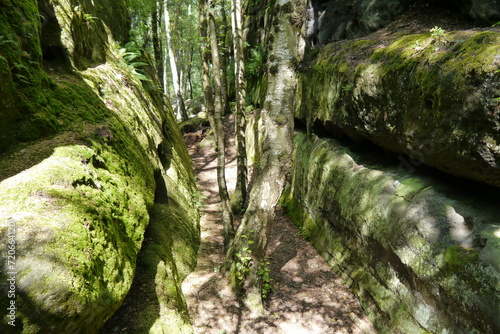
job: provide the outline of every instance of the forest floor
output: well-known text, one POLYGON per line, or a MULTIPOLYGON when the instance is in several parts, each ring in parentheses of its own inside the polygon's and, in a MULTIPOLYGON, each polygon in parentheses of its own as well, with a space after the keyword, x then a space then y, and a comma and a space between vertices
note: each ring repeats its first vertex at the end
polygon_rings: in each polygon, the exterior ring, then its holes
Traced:
MULTIPOLYGON (((201 221, 201 243, 196 270, 187 277, 183 283, 183 292, 186 298, 195 333, 210 334, 232 333, 237 334, 274 334, 285 333, 302 334, 348 333, 359 334, 378 333, 364 313, 359 302, 307 240, 306 241, 282 210, 278 210, 269 241, 267 255, 270 261, 269 267, 274 289, 264 301, 265 313, 257 317, 249 312, 239 301, 230 288, 228 278, 217 270, 224 260, 222 229, 220 215, 218 189, 216 174, 216 153, 211 145, 199 147, 201 137, 199 132, 184 135, 193 161, 199 189, 203 196, 203 209, 201 221)), ((226 177, 230 193, 234 189, 236 176, 236 167, 234 143, 231 139, 227 149, 226 164, 226 177)), ((231 117, 226 124, 226 135, 232 139, 234 123, 231 117)))

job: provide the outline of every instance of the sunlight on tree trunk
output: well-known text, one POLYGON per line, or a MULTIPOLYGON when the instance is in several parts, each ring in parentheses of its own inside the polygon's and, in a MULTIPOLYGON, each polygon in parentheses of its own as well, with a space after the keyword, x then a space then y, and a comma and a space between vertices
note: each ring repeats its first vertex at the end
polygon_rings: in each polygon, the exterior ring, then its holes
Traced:
POLYGON ((204 93, 206 101, 207 112, 211 126, 215 136, 217 156, 217 176, 219 188, 219 194, 221 199, 222 219, 224 231, 224 244, 226 249, 232 240, 234 235, 233 216, 230 208, 230 204, 225 177, 225 137, 222 119, 222 106, 220 86, 220 69, 214 13, 213 13, 211 0, 199 0, 200 26, 200 36, 202 39, 201 49, 202 59, 204 93), (209 52, 205 42, 207 39, 210 43, 214 80, 214 90, 212 91, 209 73, 209 52), (211 35, 207 37, 207 27, 211 35))
POLYGON ((218 161, 217 166, 217 170, 219 189, 219 193, 221 200, 222 214, 222 218, 224 229, 224 244, 226 248, 232 240, 234 235, 233 217, 225 177, 225 133, 223 125, 222 114, 223 112, 222 107, 221 75, 219 59, 218 43, 216 30, 215 17, 213 10, 214 5, 212 0, 208 0, 208 19, 210 38, 209 37, 211 49, 214 83, 214 104, 215 108, 214 119, 215 120, 214 129, 216 140, 216 146, 218 161))
POLYGON ((247 196, 247 168, 246 145, 245 137, 246 119, 245 113, 246 101, 246 84, 244 66, 244 43, 242 33, 241 0, 231 0, 231 12, 232 30, 234 41, 235 74, 236 106, 235 121, 236 129, 235 133, 237 152, 237 181, 235 190, 232 199, 232 205, 233 211, 237 212, 243 209, 247 196))
POLYGON ((226 115, 230 113, 229 98, 229 88, 227 70, 229 58, 229 54, 230 36, 228 33, 228 25, 225 5, 227 4, 222 0, 220 4, 221 8, 220 10, 222 23, 220 29, 220 50, 221 82, 222 108, 223 115, 226 115))
MULTIPOLYGON (((275 64, 277 70, 269 74, 267 94, 263 109, 261 113, 263 128, 261 146, 261 157, 255 171, 256 175, 253 187, 249 196, 249 204, 229 251, 227 261, 231 261, 231 276, 236 284, 240 268, 241 258, 240 254, 244 253, 251 258, 251 265, 239 284, 244 293, 243 302, 250 310, 256 314, 263 310, 261 292, 261 278, 258 274, 259 263, 264 260, 270 231, 275 215, 275 211, 290 169, 290 158, 292 145, 293 127, 293 114, 295 97, 298 80, 294 64, 302 59, 303 51, 303 36, 298 28, 292 25, 288 17, 294 13, 282 12, 278 15, 278 24, 270 57, 278 60, 275 64)), ((298 0, 294 6, 294 11, 305 11, 306 0, 298 0)), ((280 6, 291 3, 286 0, 277 0, 280 6)))
MULTIPOLYGON (((185 107, 184 101, 181 90, 179 80, 179 76, 175 56, 172 47, 172 43, 170 31, 170 19, 167 4, 168 0, 164 0, 163 3, 164 27, 166 43, 164 54, 165 59, 164 64, 166 69, 166 61, 167 55, 169 59, 172 77, 172 81, 174 89, 175 94, 178 100, 178 106, 181 116, 182 121, 188 121, 188 116, 185 107)), ((167 81, 165 73, 164 76, 164 81, 165 87, 167 81)), ((164 93, 166 93, 166 88, 164 88, 164 93)))

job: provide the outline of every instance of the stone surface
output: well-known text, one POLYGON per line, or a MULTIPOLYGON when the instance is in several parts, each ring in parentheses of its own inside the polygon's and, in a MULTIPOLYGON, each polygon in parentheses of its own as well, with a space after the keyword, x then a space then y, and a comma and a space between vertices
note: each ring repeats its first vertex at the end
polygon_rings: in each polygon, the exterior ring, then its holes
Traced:
MULTIPOLYGON (((147 91, 114 46, 129 31, 123 1, 39 1, 40 11, 36 1, 12 1, 3 2, 0 7, 1 43, 11 45, 0 52, 1 99, 0 184, 0 237, 2 245, 15 244, 16 257, 12 268, 8 267, 8 252, 1 252, 0 288, 2 296, 7 296, 10 286, 6 280, 15 274, 16 329, 25 333, 95 333, 118 308, 129 291, 136 269, 136 261, 152 214, 155 218, 156 237, 172 242, 166 249, 150 250, 154 273, 158 272, 155 284, 161 296, 161 314, 153 313, 155 327, 161 328, 167 321, 190 324, 182 315, 183 303, 166 303, 169 299, 181 300, 177 292, 180 281, 194 265, 193 260, 199 242, 198 215, 193 199, 195 188, 191 164, 170 106, 165 113, 153 91, 147 91), (168 223, 169 229, 176 229, 176 241, 169 240, 170 230, 157 228, 168 223), (168 275, 176 273, 176 280, 168 275)), ((12 298, 1 297, 0 305, 5 311, 12 298)), ((9 332, 13 328, 2 320, 0 332, 9 332)))
POLYGON ((359 37, 363 36, 387 26, 412 6, 434 7, 441 9, 445 8, 461 14, 463 18, 473 19, 478 25, 490 26, 500 20, 500 2, 496 0, 467 0, 451 1, 447 0, 431 1, 383 0, 359 0, 349 1, 333 0, 327 1, 313 0, 308 3, 306 19, 307 25, 306 34, 309 45, 314 46, 323 45, 333 41, 359 37))
POLYGON ((289 214, 305 235, 358 295, 380 333, 497 333, 500 329, 499 315, 500 295, 500 248, 500 211, 495 202, 498 197, 498 190, 494 188, 479 188, 475 185, 444 183, 427 176, 405 173, 394 164, 387 163, 385 157, 373 158, 373 150, 353 152, 333 140, 309 140, 303 133, 296 136, 292 173, 283 200, 289 214))
POLYGON ((500 21, 500 1, 496 0, 465 0, 464 3, 463 10, 472 18, 484 24, 490 25, 500 21))
POLYGON ((361 36, 381 28, 389 24, 397 15, 401 13, 407 8, 411 1, 405 0, 367 0, 345 1, 337 0, 325 1, 315 0, 309 2, 307 12, 307 28, 306 30, 308 43, 312 46, 323 45, 333 41, 349 38, 361 36))
MULTIPOLYGON (((500 34, 495 28, 490 31, 480 31, 468 30, 442 33, 440 38, 437 33, 426 32, 401 35, 401 29, 371 35, 361 39, 333 43, 323 47, 313 59, 303 75, 300 103, 296 109, 296 117, 303 120, 310 129, 320 126, 325 132, 338 137, 345 136, 355 141, 368 140, 390 151, 408 155, 415 161, 436 167, 448 173, 500 186, 500 122, 498 96, 500 92, 500 34)), ((408 163, 409 159, 403 157, 411 170, 418 164, 408 163)))

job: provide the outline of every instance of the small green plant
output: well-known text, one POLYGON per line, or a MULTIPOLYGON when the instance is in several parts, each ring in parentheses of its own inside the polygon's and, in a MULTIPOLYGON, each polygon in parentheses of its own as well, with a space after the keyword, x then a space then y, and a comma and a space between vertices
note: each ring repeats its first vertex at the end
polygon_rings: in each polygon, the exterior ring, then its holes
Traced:
POLYGON ((270 292, 274 289, 271 283, 273 280, 270 276, 270 270, 268 266, 270 263, 268 259, 264 259, 259 265, 257 273, 261 278, 262 282, 262 290, 261 292, 262 298, 267 298, 270 292))
POLYGON ((12 72, 14 77, 18 79, 19 82, 26 84, 31 84, 31 80, 25 75, 31 76, 30 75, 30 68, 27 66, 23 64, 15 62, 13 67, 11 69, 12 72), (22 74, 18 72, 22 72, 26 73, 26 75, 22 74), (17 72, 18 73, 15 73, 13 72, 17 72))
POLYGON ((193 202, 197 208, 199 208, 203 206, 202 201, 202 199, 206 199, 208 198, 204 195, 198 190, 196 190, 193 194, 192 199, 193 197, 193 202))
POLYGON ((435 46, 435 51, 438 51, 438 49, 448 43, 449 41, 446 36, 447 34, 443 28, 436 26, 434 28, 430 29, 431 37, 433 42, 435 46))
MULTIPOLYGON (((248 246, 254 243, 254 241, 248 239, 248 236, 242 234, 241 238, 245 241, 246 245, 241 248, 241 251, 236 253, 237 260, 235 265, 236 267, 236 277, 239 282, 242 283, 248 274, 253 264, 253 261, 251 256, 252 250, 248 246)), ((253 230, 249 232, 253 233, 253 230)))
POLYGON ((144 62, 136 61, 137 58, 141 56, 141 50, 135 46, 134 42, 128 42, 123 49, 117 44, 116 48, 117 52, 117 57, 123 61, 126 67, 134 78, 145 81, 152 81, 145 76, 140 68, 149 64, 144 62))
POLYGON ((496 23, 491 26, 494 27, 500 26, 500 21, 496 22, 496 23))
POLYGON ((92 23, 96 21, 95 20, 99 19, 99 18, 87 13, 84 13, 83 16, 85 21, 90 22, 88 23, 92 23))
POLYGON ((2 35, 0 35, 0 45, 1 45, 9 43, 15 44, 15 41, 8 39, 4 38, 6 37, 2 35))
POLYGON ((299 229, 299 234, 306 239, 308 239, 310 236, 310 230, 303 226, 300 226, 299 229))
POLYGON ((341 88, 343 92, 349 92, 354 90, 354 84, 351 83, 349 84, 342 85, 342 88, 341 88))
POLYGON ((257 77, 261 75, 264 71, 266 60, 266 55, 261 45, 257 46, 257 47, 250 50, 251 56, 245 63, 245 73, 248 78, 257 77))
MULTIPOLYGON (((253 265, 252 250, 248 247, 254 243, 254 240, 249 240, 248 236, 242 235, 241 237, 246 245, 242 247, 240 252, 236 253, 236 270, 235 275, 239 283, 241 284, 247 276, 250 271, 250 269, 253 265)), ((262 298, 267 298, 270 292, 274 289, 271 283, 273 280, 270 276, 270 270, 268 266, 270 263, 268 259, 263 259, 259 264, 257 270, 257 274, 260 278, 262 283, 261 292, 262 298)), ((252 233, 255 231, 251 230, 250 232, 252 233)))
POLYGON ((415 41, 410 47, 416 52, 418 53, 419 52, 423 50, 424 48, 424 47, 421 43, 420 41, 415 41))

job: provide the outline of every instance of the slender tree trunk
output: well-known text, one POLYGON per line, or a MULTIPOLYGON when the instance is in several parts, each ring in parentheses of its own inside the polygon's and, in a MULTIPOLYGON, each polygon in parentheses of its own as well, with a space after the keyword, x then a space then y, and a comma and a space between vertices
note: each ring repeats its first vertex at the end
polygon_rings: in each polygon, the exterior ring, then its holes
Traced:
POLYGON ((208 12, 208 19, 210 38, 210 44, 212 56, 212 61, 214 81, 214 89, 215 93, 214 98, 215 113, 214 114, 217 149, 217 171, 222 210, 222 217, 224 229, 224 242, 226 250, 234 236, 234 232, 233 219, 228 191, 225 178, 225 134, 222 117, 223 111, 221 84, 221 74, 219 58, 219 52, 214 11, 213 10, 214 5, 212 0, 208 0, 209 7, 208 12))
MULTIPOLYGON (((167 44, 163 35, 160 36, 162 36, 161 41, 161 54, 162 74, 161 78, 163 87, 163 93, 165 97, 165 98, 169 95, 168 92, 167 66, 168 52, 167 44)), ((158 13, 161 13, 163 4, 162 3, 158 1, 157 4, 157 9, 158 13)))
MULTIPOLYGON (((221 199, 222 219, 224 230, 224 243, 226 250, 234 236, 233 216, 232 215, 225 177, 225 136, 222 118, 222 108, 219 58, 218 45, 212 0, 199 0, 200 6, 200 37, 206 37, 206 32, 202 32, 203 27, 207 25, 205 14, 208 16, 209 38, 212 57, 212 61, 214 81, 214 94, 213 107, 207 103, 207 109, 209 116, 209 120, 213 129, 216 142, 217 158, 217 176, 219 188, 219 194, 221 199)), ((202 56, 204 64, 203 66, 204 86, 205 98, 211 100, 210 80, 208 76, 208 63, 206 59, 207 52, 203 49, 202 56)))
POLYGON ((220 54, 221 80, 222 111, 223 115, 229 114, 230 110, 229 104, 228 87, 227 73, 228 55, 229 54, 228 49, 228 25, 226 12, 225 5, 225 1, 223 0, 221 2, 221 12, 222 24, 220 30, 221 49, 220 54))
MULTIPOLYGON (((166 40, 166 51, 168 54, 168 58, 169 58, 173 84, 175 93, 178 99, 178 104, 182 120, 187 122, 188 116, 185 107, 181 89, 180 87, 179 78, 175 56, 173 52, 171 40, 170 27, 170 21, 168 9, 167 4, 167 0, 163 0, 163 5, 164 25, 166 40)), ((165 79, 166 81, 166 77, 164 74, 165 79)), ((166 59, 165 64, 166 66, 166 59)))
POLYGON ((198 0, 199 14, 199 35, 201 40, 200 47, 200 53, 202 65, 203 89, 205 100, 205 105, 207 110, 207 114, 210 121, 210 124, 214 124, 214 109, 213 92, 211 84, 210 75, 210 50, 207 42, 208 38, 208 25, 206 17, 206 0, 198 0))
MULTIPOLYGON (((235 237, 234 241, 228 252, 228 261, 232 261, 231 273, 234 278, 237 271, 238 254, 246 248, 251 250, 252 265, 240 286, 243 288, 245 305, 252 311, 256 312, 263 310, 261 292, 261 278, 258 274, 258 266, 265 256, 268 238, 275 215, 275 209, 282 192, 290 167, 290 161, 293 131, 293 114, 295 97, 298 80, 294 64, 302 59, 304 43, 301 42, 303 34, 290 23, 289 16, 294 13, 280 12, 277 17, 279 30, 275 34, 271 57, 278 60, 273 65, 277 65, 277 72, 269 73, 267 94, 263 109, 261 113, 263 128, 261 144, 261 157, 255 172, 256 176, 249 198, 249 204, 235 237)), ((306 0, 294 1, 294 11, 305 12, 306 0)), ((277 0, 277 4, 284 6, 290 0, 277 0)))
POLYGON ((244 42, 242 36, 242 27, 241 4, 241 0, 231 0, 231 11, 232 31, 234 42, 235 76, 236 104, 235 123, 236 127, 235 136, 236 134, 237 157, 237 181, 235 191, 232 197, 232 206, 234 211, 240 211, 244 206, 247 196, 247 168, 246 145, 245 137, 246 119, 245 113, 246 101, 246 84, 244 68, 244 42))
POLYGON ((189 87, 189 89, 190 99, 194 99, 193 94, 192 73, 192 65, 193 61, 194 49, 193 45, 191 45, 189 57, 189 64, 188 64, 186 73, 187 75, 187 83, 189 87))
POLYGON ((157 5, 156 10, 154 10, 151 15, 152 25, 152 32, 153 48, 155 63, 157 70, 158 78, 163 78, 162 54, 159 30, 158 7, 157 5))

